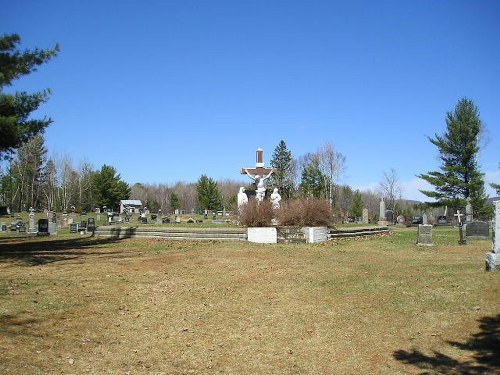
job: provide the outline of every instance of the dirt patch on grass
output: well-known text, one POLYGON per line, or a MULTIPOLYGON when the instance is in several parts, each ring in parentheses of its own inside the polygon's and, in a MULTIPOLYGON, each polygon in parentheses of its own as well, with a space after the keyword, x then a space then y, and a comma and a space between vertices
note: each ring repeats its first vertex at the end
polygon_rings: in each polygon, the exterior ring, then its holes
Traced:
POLYGON ((0 372, 6 374, 33 373, 98 374, 202 374, 279 373, 286 374, 341 373, 460 373, 474 368, 493 373, 500 369, 487 353, 499 335, 486 322, 498 321, 500 281, 497 274, 484 272, 484 257, 489 245, 487 241, 475 241, 464 247, 454 245, 452 238, 433 248, 418 249, 410 239, 414 234, 405 230, 389 237, 322 245, 263 245, 247 243, 185 242, 131 239, 114 241, 86 238, 64 243, 52 240, 21 240, 0 242, 0 372))

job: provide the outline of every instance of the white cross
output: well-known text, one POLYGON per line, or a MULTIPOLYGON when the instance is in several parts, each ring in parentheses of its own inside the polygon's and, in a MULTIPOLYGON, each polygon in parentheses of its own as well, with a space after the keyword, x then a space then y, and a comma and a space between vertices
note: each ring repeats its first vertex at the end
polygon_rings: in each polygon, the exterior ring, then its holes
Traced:
POLYGON ((454 214, 455 217, 457 217, 459 225, 460 223, 461 225, 461 217, 465 215, 463 214, 461 214, 459 210, 457 210, 457 214, 454 214))

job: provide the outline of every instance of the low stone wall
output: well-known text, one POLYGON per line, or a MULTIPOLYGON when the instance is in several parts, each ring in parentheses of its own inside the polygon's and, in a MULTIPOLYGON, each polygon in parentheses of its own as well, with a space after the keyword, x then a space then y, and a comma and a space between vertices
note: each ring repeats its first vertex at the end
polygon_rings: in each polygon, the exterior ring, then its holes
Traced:
MULTIPOLYGON (((248 241, 248 228, 225 228, 221 227, 215 228, 171 227, 125 226, 98 226, 94 233, 95 236, 115 238, 161 238, 173 240, 212 240, 235 241, 248 241)), ((340 238, 373 235, 381 233, 385 233, 389 231, 389 227, 385 226, 378 226, 374 227, 354 227, 335 229, 337 228, 328 228, 327 235, 328 240, 340 238)), ((308 239, 306 231, 301 227, 276 227, 277 243, 306 243, 308 239)))
POLYGON ((331 228, 328 237, 330 239, 345 238, 352 237, 372 235, 389 232, 389 226, 374 226, 372 227, 355 227, 337 228, 331 228))
POLYGON ((187 228, 183 227, 175 228, 135 227, 115 226, 101 226, 96 228, 94 235, 99 236, 115 238, 133 238, 137 237, 150 238, 161 238, 175 240, 216 240, 239 241, 247 241, 247 232, 246 228, 187 228))

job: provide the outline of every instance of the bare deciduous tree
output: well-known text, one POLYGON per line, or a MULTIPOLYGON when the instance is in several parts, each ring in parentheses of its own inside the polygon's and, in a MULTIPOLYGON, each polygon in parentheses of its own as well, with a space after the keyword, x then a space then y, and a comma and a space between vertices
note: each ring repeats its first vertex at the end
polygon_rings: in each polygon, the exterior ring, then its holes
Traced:
POLYGON ((397 211, 397 202, 401 200, 402 196, 402 190, 396 170, 392 167, 389 172, 384 171, 382 180, 379 183, 379 191, 381 195, 385 200, 387 209, 392 209, 396 215, 397 211))

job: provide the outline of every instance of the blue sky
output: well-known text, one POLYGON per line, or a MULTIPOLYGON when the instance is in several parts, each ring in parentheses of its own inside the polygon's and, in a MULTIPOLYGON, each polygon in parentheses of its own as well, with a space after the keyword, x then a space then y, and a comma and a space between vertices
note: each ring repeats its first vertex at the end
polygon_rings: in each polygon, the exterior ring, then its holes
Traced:
POLYGON ((53 96, 36 114, 49 116, 55 121, 46 132, 46 146, 53 157, 69 155, 75 166, 86 160, 98 170, 103 164, 112 165, 128 183, 174 183, 178 181, 195 182, 203 174, 216 179, 246 180, 239 174, 240 168, 254 166, 256 148, 263 148, 266 166, 280 140, 284 140, 295 158, 313 151, 328 142, 346 157, 346 169, 341 181, 355 188, 375 188, 385 172, 394 168, 404 189, 404 198, 425 199, 417 190, 424 184, 415 175, 439 169, 438 152, 426 137, 445 133, 445 117, 462 97, 470 97, 478 107, 487 131, 479 162, 488 182, 500 182, 500 1, 262 1, 215 0, 211 1, 52 1, 18 0, 2 4, 0 15, 0 33, 20 33, 23 48, 48 48, 60 43, 61 54, 36 72, 17 81, 10 90, 34 91, 49 87, 53 96))

